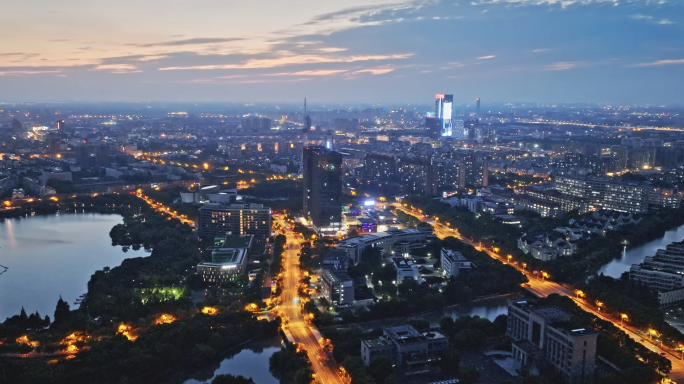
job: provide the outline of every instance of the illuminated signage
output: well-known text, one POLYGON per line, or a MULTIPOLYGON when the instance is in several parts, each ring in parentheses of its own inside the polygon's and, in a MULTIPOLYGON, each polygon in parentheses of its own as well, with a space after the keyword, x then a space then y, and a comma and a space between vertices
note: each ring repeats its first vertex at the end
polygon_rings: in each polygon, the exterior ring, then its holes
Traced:
POLYGON ((364 206, 374 206, 375 203, 374 200, 366 200, 368 201, 364 201, 364 206))
POLYGON ((438 99, 443 99, 445 98, 445 94, 436 94, 435 98, 438 99))

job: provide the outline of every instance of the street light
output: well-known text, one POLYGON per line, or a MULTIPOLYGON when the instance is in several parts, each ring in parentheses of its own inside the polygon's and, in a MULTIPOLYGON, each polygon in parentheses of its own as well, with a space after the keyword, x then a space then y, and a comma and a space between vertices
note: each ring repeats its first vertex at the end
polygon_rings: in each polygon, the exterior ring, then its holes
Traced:
POLYGON ((523 268, 525 271, 527 264, 527 263, 522 263, 523 268))
POLYGON ((623 321, 628 319, 628 316, 625 314, 621 314, 621 328, 623 325, 623 321))
POLYGON ((512 258, 512 255, 507 255, 508 262, 510 263, 512 258))
POLYGON ((598 300, 596 300, 596 304, 598 308, 599 312, 601 309, 601 307, 605 304, 603 303, 598 300))
POLYGON ((577 298, 583 298, 585 296, 584 292, 578 289, 577 289, 573 292, 575 293, 577 298))

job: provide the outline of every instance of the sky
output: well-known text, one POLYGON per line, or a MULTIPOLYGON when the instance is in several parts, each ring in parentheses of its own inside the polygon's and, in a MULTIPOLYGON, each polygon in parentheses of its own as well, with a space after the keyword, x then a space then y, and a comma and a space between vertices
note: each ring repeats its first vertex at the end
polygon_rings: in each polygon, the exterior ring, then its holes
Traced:
POLYGON ((0 102, 106 102, 110 101, 249 102, 295 102, 304 98, 321 103, 367 103, 430 102, 436 93, 454 94, 454 102, 471 102, 478 96, 485 102, 587 102, 667 105, 684 104, 684 0, 344 0, 135 0, 104 1, 100 0, 24 0, 6 2, 0 16, 0 102))

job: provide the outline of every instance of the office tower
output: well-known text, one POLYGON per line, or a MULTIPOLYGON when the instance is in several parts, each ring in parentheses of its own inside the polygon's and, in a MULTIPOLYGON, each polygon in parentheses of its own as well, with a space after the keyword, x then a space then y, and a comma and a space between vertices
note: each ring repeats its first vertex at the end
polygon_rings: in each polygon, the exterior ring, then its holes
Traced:
POLYGON ((458 150, 454 158, 457 162, 457 189, 465 189, 466 187, 483 188, 488 187, 488 171, 489 159, 487 154, 483 152, 464 150, 458 150))
POLYGON ((263 132, 270 132, 272 124, 272 120, 268 118, 256 116, 248 116, 242 119, 242 124, 243 130, 256 133, 263 132))
POLYGON ((95 161, 95 167, 107 167, 111 165, 109 158, 109 148, 107 144, 101 144, 96 148, 95 161))
POLYGON ((453 134, 452 118, 453 106, 453 95, 437 94, 435 104, 435 118, 440 119, 441 129, 441 136, 446 137, 451 137, 453 134))
POLYGON ((481 102, 480 98, 477 98, 476 101, 476 112, 479 116, 480 112, 480 100, 481 102))
POLYGON ((61 137, 58 133, 49 133, 47 136, 47 140, 48 152, 51 153, 59 153, 60 151, 61 137))
POLYGON ((469 120, 465 120, 464 123, 464 135, 465 135, 464 139, 470 141, 468 142, 472 142, 475 140, 476 136, 476 131, 479 126, 479 120, 477 119, 471 119, 469 120))
POLYGON ((425 124, 426 130, 428 130, 430 136, 437 137, 441 136, 441 120, 437 118, 433 115, 432 114, 428 114, 425 119, 425 124))
POLYGON ((260 237, 268 237, 271 233, 271 209, 260 204, 235 204, 213 203, 206 203, 199 210, 198 231, 201 238, 208 239, 212 239, 217 236, 234 235, 252 235, 260 237))
POLYGON ((307 113, 307 106, 306 97, 304 100, 304 115, 303 130, 301 130, 305 133, 310 131, 312 126, 312 122, 310 117, 307 113))
POLYGON ((56 129, 59 131, 63 129, 64 127, 64 120, 60 120, 56 122, 56 129))
POLYGON ((453 120, 452 125, 453 123, 453 137, 462 140, 467 138, 467 133, 464 128, 464 121, 462 120, 453 120))
POLYGON ((331 151, 335 150, 333 148, 334 141, 333 143, 333 136, 331 131, 329 131, 326 133, 325 142, 325 148, 330 151, 331 151))
POLYGON ((315 230, 324 235, 335 235, 341 228, 341 206, 339 201, 342 190, 342 156, 339 152, 330 151, 321 146, 306 146, 303 150, 302 163, 303 183, 303 213, 311 222, 315 230))
POLYGON ((560 373, 564 381, 568 383, 592 383, 594 373, 598 332, 590 329, 572 327, 570 321, 571 315, 556 307, 536 308, 533 303, 525 301, 509 302, 508 315, 507 334, 513 339, 512 352, 516 364, 515 368, 525 370, 534 364, 537 369, 550 365, 560 373))

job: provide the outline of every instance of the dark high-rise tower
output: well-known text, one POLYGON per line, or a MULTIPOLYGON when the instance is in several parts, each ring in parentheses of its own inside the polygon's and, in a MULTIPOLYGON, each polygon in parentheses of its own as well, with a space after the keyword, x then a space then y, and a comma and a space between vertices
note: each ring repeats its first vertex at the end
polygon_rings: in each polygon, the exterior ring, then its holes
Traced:
POLYGON ((481 102, 480 98, 477 98, 476 101, 476 112, 479 116, 480 112, 480 100, 481 102))
POLYGON ((310 131, 312 125, 310 116, 307 114, 307 110, 306 97, 304 100, 304 113, 303 132, 305 132, 305 133, 310 131))
POLYGON ((341 206, 339 202, 342 191, 342 156, 339 152, 330 151, 321 146, 305 146, 303 149, 302 164, 303 180, 304 184, 303 191, 303 215, 311 221, 315 229, 320 233, 328 235, 334 235, 341 229, 341 206))
POLYGON ((435 110, 435 118, 440 119, 441 125, 441 136, 450 137, 453 135, 452 115, 453 107, 453 95, 438 94, 436 95, 435 110))

